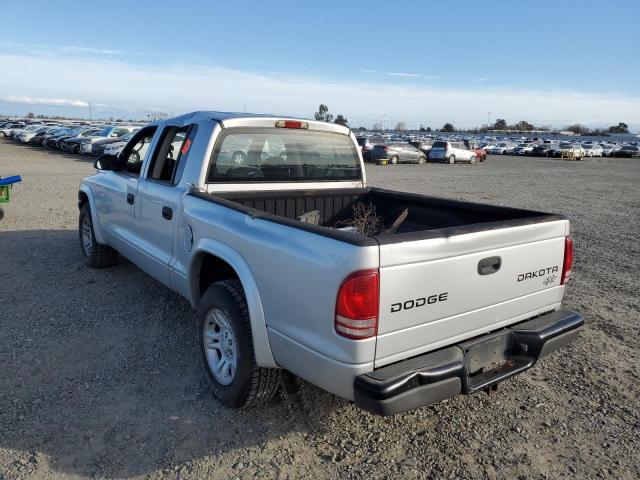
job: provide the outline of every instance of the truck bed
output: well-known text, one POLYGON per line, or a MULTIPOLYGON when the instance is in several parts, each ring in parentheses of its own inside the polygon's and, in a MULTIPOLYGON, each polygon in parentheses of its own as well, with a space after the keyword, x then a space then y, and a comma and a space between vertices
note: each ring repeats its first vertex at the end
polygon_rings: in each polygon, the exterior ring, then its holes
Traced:
POLYGON ((198 192, 193 195, 242 211, 254 217, 259 217, 359 245, 384 244, 451 236, 480 231, 563 219, 562 216, 524 210, 446 199, 374 188, 344 189, 293 191, 269 191, 207 194, 198 192), (371 238, 339 229, 353 216, 353 205, 359 202, 373 205, 385 226, 389 227, 406 208, 408 213, 406 219, 393 234, 381 234, 371 238), (319 224, 305 223, 299 220, 302 215, 313 211, 319 212, 319 224))

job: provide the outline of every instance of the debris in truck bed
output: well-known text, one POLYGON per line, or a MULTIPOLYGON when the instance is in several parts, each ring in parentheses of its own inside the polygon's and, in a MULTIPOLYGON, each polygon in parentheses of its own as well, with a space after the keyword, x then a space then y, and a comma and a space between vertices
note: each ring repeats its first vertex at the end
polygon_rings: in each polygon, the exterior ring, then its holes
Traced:
POLYGON ((379 234, 383 231, 385 226, 382 220, 382 218, 377 215, 375 206, 371 203, 356 202, 352 206, 353 214, 353 218, 347 219, 336 223, 336 228, 345 227, 352 227, 361 235, 368 237, 373 237, 379 234))

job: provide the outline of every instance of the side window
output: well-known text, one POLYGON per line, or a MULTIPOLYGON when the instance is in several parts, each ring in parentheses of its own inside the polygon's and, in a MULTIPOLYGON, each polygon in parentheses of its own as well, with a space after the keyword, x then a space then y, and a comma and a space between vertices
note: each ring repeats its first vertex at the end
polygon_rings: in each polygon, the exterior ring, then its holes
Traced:
POLYGON ((139 176, 143 164, 148 154, 149 146, 156 131, 157 127, 154 126, 140 130, 129 142, 124 148, 120 155, 121 160, 126 162, 124 169, 126 172, 132 175, 139 176))
POLYGON ((148 172, 148 178, 174 184, 179 182, 195 131, 195 126, 189 126, 187 127, 165 127, 151 162, 148 172))

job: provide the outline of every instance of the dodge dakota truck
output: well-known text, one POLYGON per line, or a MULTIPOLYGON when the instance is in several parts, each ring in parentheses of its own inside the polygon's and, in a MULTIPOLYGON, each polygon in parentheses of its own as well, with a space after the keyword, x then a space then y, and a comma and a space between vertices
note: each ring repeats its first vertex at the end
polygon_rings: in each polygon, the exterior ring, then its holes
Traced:
POLYGON ((309 120, 240 113, 196 112, 150 124, 137 131, 118 156, 105 155, 96 159, 96 173, 82 180, 78 194, 80 247, 86 264, 96 269, 115 265, 120 254, 163 284, 187 298, 196 313, 202 362, 217 398, 227 407, 240 408, 263 403, 279 389, 283 369, 374 414, 392 415, 458 395, 493 390, 498 383, 534 366, 539 359, 575 339, 584 321, 580 315, 560 307, 572 266, 573 250, 568 221, 564 216, 367 187, 363 161, 354 135, 345 126, 309 120), (380 229, 366 234, 356 226, 355 211, 372 211, 380 229))

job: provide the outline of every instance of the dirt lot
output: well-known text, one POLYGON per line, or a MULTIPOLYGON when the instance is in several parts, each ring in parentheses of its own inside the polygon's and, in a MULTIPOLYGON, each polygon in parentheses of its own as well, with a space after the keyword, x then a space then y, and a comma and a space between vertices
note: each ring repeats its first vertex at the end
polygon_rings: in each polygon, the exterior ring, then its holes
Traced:
POLYGON ((574 273, 565 304, 583 313, 588 323, 582 336, 568 349, 540 362, 536 368, 501 386, 497 396, 461 396, 441 404, 390 418, 373 417, 304 384, 298 394, 282 399, 263 409, 232 413, 215 402, 199 366, 195 330, 188 304, 126 261, 111 269, 93 272, 81 264, 76 229, 76 194, 79 178, 92 172, 91 159, 0 142, 0 175, 21 174, 25 182, 17 186, 0 228, 0 479, 138 478, 314 478, 640 478, 640 342, 638 333, 640 270, 640 162, 626 159, 590 159, 582 162, 491 156, 485 164, 367 167, 370 184, 416 192, 563 213, 570 217, 577 251, 574 273))

